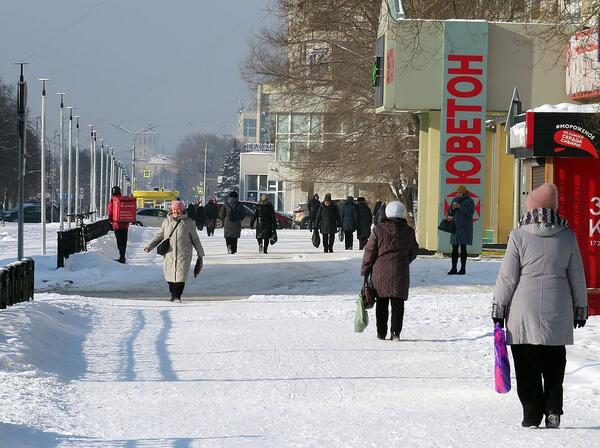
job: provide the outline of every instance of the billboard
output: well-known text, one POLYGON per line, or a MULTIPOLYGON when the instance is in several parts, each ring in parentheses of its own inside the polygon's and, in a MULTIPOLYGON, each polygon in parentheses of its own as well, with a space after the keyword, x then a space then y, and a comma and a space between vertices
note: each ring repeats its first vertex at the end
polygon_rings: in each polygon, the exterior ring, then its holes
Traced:
MULTIPOLYGON (((448 21, 444 23, 443 98, 441 114, 440 139, 440 190, 438 210, 440 220, 444 217, 448 202, 454 196, 458 185, 465 185, 475 201, 479 212, 485 205, 480 201, 484 197, 486 100, 487 94, 488 24, 484 21, 455 22, 448 21)), ((480 253, 483 233, 482 220, 474 216, 473 244, 469 249, 469 253, 480 253)), ((438 252, 451 252, 449 235, 441 232, 438 235, 438 252)))

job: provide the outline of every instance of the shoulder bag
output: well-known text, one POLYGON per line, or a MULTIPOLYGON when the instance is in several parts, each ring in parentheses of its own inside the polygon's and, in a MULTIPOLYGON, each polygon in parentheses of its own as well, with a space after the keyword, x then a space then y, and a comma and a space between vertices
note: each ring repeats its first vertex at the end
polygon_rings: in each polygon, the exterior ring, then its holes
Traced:
POLYGON ((177 227, 181 222, 183 220, 178 220, 177 224, 175 226, 169 235, 169 237, 163 240, 157 247, 157 253, 162 256, 166 255, 170 248, 170 239, 172 236, 177 227))

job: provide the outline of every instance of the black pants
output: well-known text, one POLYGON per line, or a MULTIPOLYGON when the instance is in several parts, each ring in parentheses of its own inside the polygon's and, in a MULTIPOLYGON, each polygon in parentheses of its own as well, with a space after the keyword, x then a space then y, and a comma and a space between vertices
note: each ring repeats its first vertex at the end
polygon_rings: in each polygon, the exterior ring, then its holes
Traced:
POLYGON ((215 227, 207 226, 206 228, 207 232, 207 236, 209 237, 214 235, 215 227))
POLYGON ((323 248, 325 253, 332 253, 333 251, 333 247, 335 239, 335 233, 331 233, 327 234, 322 234, 322 238, 323 248))
POLYGON ((230 253, 233 254, 237 253, 238 239, 239 238, 225 238, 226 240, 226 245, 230 253))
POLYGON ((344 231, 344 237, 345 245, 345 249, 352 249, 353 247, 353 233, 355 232, 349 231, 344 231))
POLYGON ((171 298, 177 299, 181 299, 182 294, 185 286, 185 282, 168 282, 169 288, 169 290, 171 294, 171 298))
POLYGON ((403 327, 404 305, 405 300, 398 298, 383 298, 379 297, 376 302, 376 316, 377 332, 379 337, 385 338, 387 334, 388 308, 391 302, 391 331, 392 335, 399 335, 403 327))
POLYGON ((362 250, 363 250, 366 245, 368 241, 368 237, 367 239, 359 239, 359 249, 362 250))
POLYGON ((563 383, 566 364, 566 351, 565 346, 554 346, 520 344, 511 346, 513 356, 517 386, 517 392, 523 408, 523 426, 531 426, 540 424, 544 415, 553 414, 563 415, 563 383))
POLYGON ((311 215, 309 218, 309 230, 312 231, 314 230, 314 227, 316 215, 311 215))
MULTIPOLYGON (((458 251, 459 245, 452 245, 452 255, 451 253, 452 261, 452 269, 456 271, 459 255, 458 251)), ((464 270, 466 268, 467 252, 466 245, 460 245, 461 270, 464 270)))
POLYGON ((118 249, 119 253, 119 261, 125 262, 125 257, 128 238, 128 229, 119 229, 114 231, 115 235, 118 249))
POLYGON ((259 249, 260 250, 265 254, 269 253, 268 252, 268 248, 270 241, 271 240, 266 238, 264 239, 258 239, 259 249))

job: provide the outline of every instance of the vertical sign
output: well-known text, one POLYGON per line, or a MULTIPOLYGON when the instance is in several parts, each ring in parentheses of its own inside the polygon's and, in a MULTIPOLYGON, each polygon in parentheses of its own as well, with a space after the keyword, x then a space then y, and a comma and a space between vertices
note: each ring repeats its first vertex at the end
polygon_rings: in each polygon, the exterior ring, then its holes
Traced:
MULTIPOLYGON (((447 21, 444 25, 443 99, 440 128, 440 192, 438 208, 439 220, 444 217, 459 185, 465 185, 476 206, 474 220, 473 245, 468 248, 469 253, 480 253, 482 245, 482 220, 479 219, 484 195, 485 155, 485 134, 487 77, 488 23, 483 21, 447 21)), ((438 252, 450 252, 451 248, 449 234, 441 232, 438 236, 438 252)))

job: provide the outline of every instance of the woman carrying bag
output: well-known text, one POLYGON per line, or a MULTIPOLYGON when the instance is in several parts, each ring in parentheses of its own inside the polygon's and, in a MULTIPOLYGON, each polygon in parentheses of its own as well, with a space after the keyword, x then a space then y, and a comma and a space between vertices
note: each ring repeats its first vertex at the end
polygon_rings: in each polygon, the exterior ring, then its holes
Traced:
POLYGON ((373 289, 377 296, 376 307, 377 335, 379 339, 385 339, 387 335, 388 308, 391 303, 391 340, 399 341, 403 324, 404 308, 404 303, 408 298, 408 292, 410 284, 409 265, 417 256, 418 246, 415 236, 414 229, 409 226, 406 220, 406 210, 404 204, 394 201, 387 204, 385 211, 386 218, 378 225, 374 229, 364 249, 361 270, 361 275, 365 277, 371 275, 373 289))
POLYGON ((256 238, 258 242, 259 253, 268 254, 268 247, 271 241, 276 242, 276 233, 277 221, 273 205, 272 205, 267 194, 261 194, 261 199, 256 208, 253 216, 251 220, 250 227, 253 228, 256 222, 256 238))
POLYGON ((185 286, 192 258, 192 252, 194 248, 198 257, 194 271, 195 278, 202 268, 204 251, 197 233, 194 221, 187 216, 182 202, 174 200, 167 218, 163 222, 160 230, 155 237, 144 250, 147 253, 159 245, 162 250, 158 253, 164 253, 163 270, 171 295, 171 301, 180 300, 185 286))

